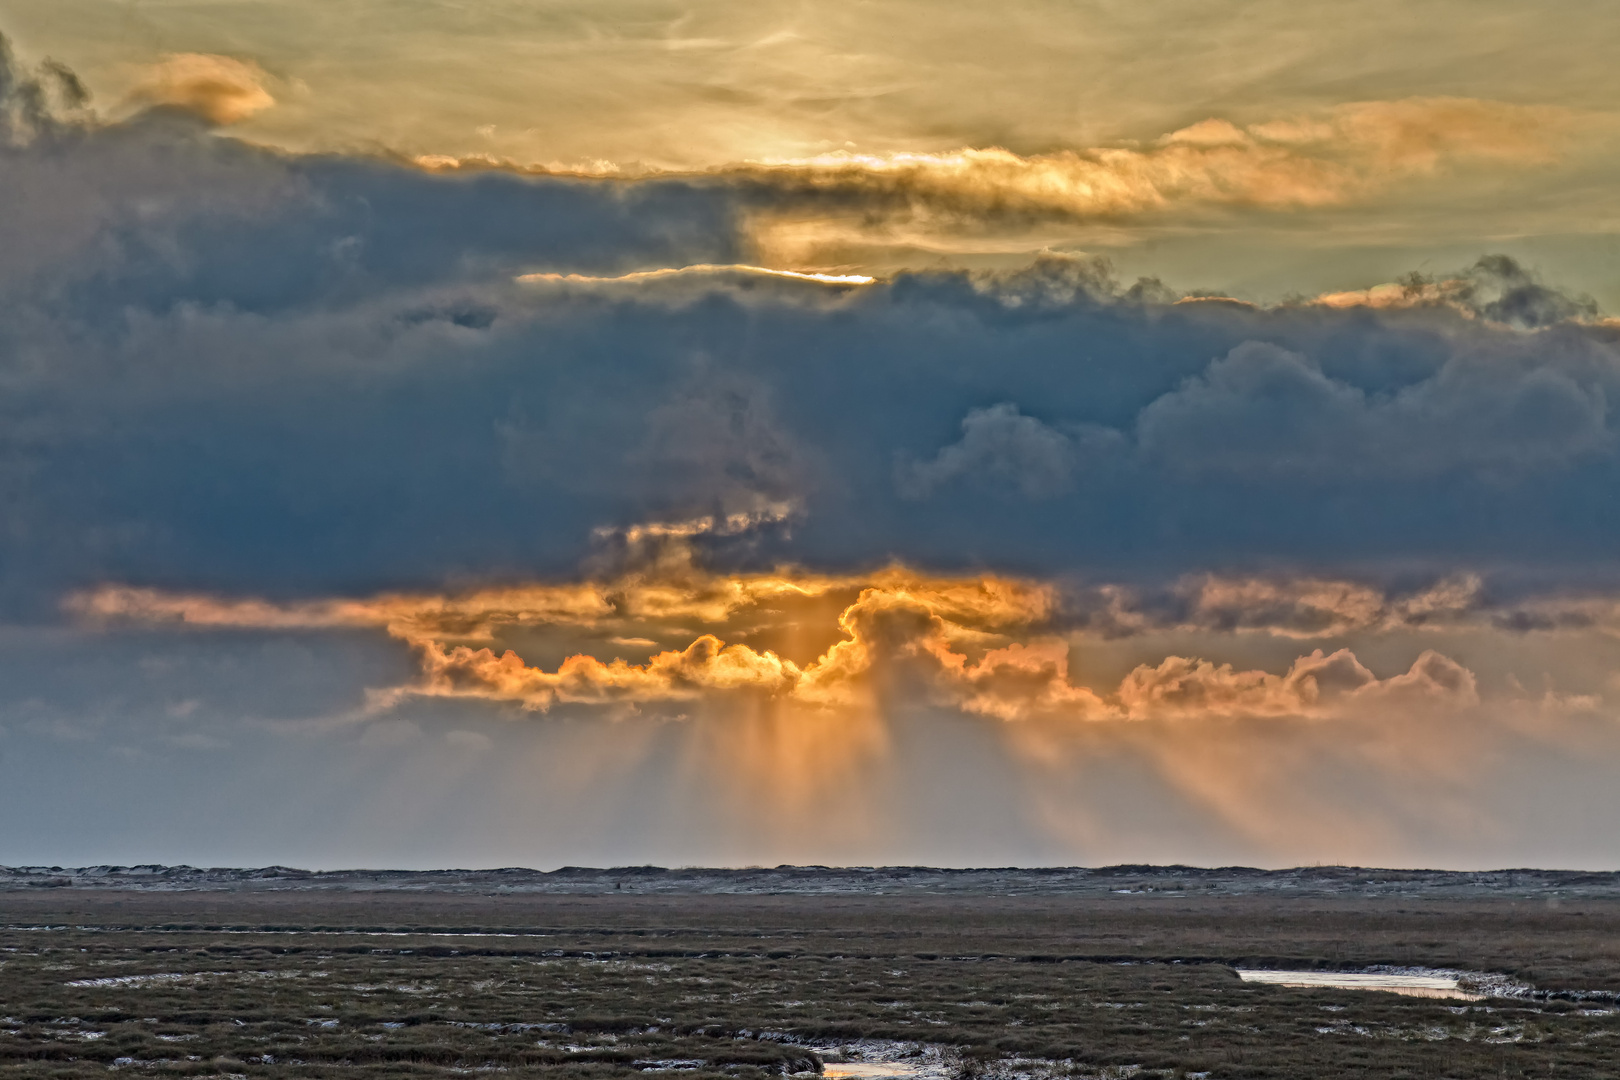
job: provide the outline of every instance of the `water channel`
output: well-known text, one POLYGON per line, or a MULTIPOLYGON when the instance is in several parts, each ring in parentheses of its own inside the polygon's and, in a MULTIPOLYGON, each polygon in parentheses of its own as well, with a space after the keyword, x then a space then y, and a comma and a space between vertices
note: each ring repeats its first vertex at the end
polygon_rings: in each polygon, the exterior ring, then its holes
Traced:
POLYGON ((1460 988, 1458 977, 1441 974, 1413 974, 1370 972, 1346 972, 1303 970, 1238 970, 1238 974, 1243 981, 1299 988, 1329 988, 1383 991, 1418 997, 1469 1000, 1482 1000, 1485 995, 1460 988))

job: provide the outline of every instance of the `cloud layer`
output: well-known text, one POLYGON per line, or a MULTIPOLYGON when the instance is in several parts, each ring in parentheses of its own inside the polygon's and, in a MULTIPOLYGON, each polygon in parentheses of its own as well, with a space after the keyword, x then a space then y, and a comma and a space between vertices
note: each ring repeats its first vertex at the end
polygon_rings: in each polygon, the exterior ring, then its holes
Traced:
POLYGON ((189 631, 381 631, 410 647, 419 671, 414 682, 372 689, 372 712, 414 697, 486 700, 546 713, 555 705, 729 707, 740 697, 768 707, 885 713, 906 699, 1005 721, 1099 722, 1268 716, 1314 719, 1469 708, 1481 704, 1476 674, 1424 641, 1510 640, 1531 633, 1616 636, 1615 595, 1491 597, 1479 576, 1464 575, 1396 593, 1351 580, 1193 575, 1162 589, 991 576, 941 577, 895 565, 870 574, 824 575, 785 566, 766 573, 717 573, 696 563, 694 543, 721 530, 757 527, 757 522, 708 519, 629 530, 629 564, 608 576, 453 593, 407 594, 283 603, 110 586, 68 597, 67 610, 102 629, 168 627, 189 631), (1336 643, 1410 641, 1411 667, 1380 679, 1345 645, 1312 648, 1276 672, 1149 650, 1171 641, 1242 650, 1244 641, 1336 643), (1116 683, 1097 676, 1090 654, 1135 640, 1149 661, 1136 664, 1116 683), (550 668, 525 659, 524 653, 553 653, 571 648, 550 668))
MULTIPOLYGON (((1560 153, 1575 113, 1434 97, 1294 110, 1289 121, 1200 121, 1138 146, 830 156, 722 169, 592 175, 421 163, 392 154, 295 154, 252 145, 218 128, 268 104, 270 79, 244 63, 196 53, 148 75, 144 110, 114 123, 88 110, 83 87, 61 66, 0 65, 0 490, 0 767, 33 773, 115 752, 157 778, 177 754, 217 754, 221 775, 250 775, 263 754, 296 773, 330 749, 360 777, 380 755, 450 788, 523 760, 497 787, 509 805, 555 817, 574 800, 602 818, 600 851, 630 852, 650 820, 721 842, 667 849, 726 859, 1014 849, 1052 860, 1139 842, 1149 858, 1200 850, 1278 859, 1345 836, 1340 852, 1519 851, 1532 833, 1504 790, 1548 792, 1619 759, 1608 695, 1620 628, 1616 430, 1620 327, 1517 261, 1475 252, 1454 272, 1263 306, 1118 280, 1101 259, 1046 253, 1012 269, 831 273, 759 256, 777 226, 964 235, 1031 222, 1344 208, 1378 190, 1471 167, 1535 168, 1560 153), (1172 819, 1154 841, 1120 807, 1157 806, 1172 819), (623 807, 581 787, 616 783, 623 807), (1501 834, 1467 839, 1476 816, 1501 834)), ((7 816, 34 805, 25 778, 5 786, 7 816)))
POLYGON ((256 64, 226 56, 192 53, 171 54, 145 71, 129 95, 130 103, 140 107, 165 106, 188 110, 215 124, 236 123, 274 105, 275 100, 265 87, 267 76, 256 64))

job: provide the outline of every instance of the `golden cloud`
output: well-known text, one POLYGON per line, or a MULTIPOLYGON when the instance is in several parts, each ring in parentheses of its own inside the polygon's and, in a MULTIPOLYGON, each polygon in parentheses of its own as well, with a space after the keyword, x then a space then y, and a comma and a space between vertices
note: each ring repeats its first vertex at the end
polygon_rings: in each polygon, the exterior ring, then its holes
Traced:
MULTIPOLYGON (((764 265, 836 284, 863 284, 859 274, 818 275, 807 267, 839 265, 846 254, 859 263, 873 246, 943 251, 1027 252, 1031 245, 1073 235, 1072 226, 1123 225, 1166 215, 1241 209, 1280 211, 1347 206, 1378 196, 1394 186, 1478 166, 1520 168, 1557 162, 1577 131, 1613 127, 1608 118, 1554 106, 1530 106, 1458 96, 1344 103, 1308 114, 1241 126, 1221 117, 1210 117, 1150 141, 1022 154, 997 146, 968 146, 946 151, 868 153, 846 150, 806 157, 757 158, 700 171, 663 171, 597 161, 586 167, 527 165, 486 155, 420 155, 417 165, 435 171, 503 169, 590 178, 667 176, 734 183, 749 192, 754 208, 748 226, 755 252, 764 265)), ((674 274, 769 271, 762 267, 701 266, 650 271, 612 279, 536 274, 531 280, 569 283, 638 282, 674 274)))
POLYGON ((1345 104, 1316 117, 1238 127, 1222 119, 1208 119, 1171 133, 1147 147, 1107 147, 1024 156, 999 148, 966 148, 952 152, 874 155, 840 152, 811 158, 752 162, 725 171, 773 176, 788 185, 902 195, 941 211, 1093 217, 1134 214, 1188 202, 1265 207, 1321 206, 1345 202, 1394 180, 1433 172, 1471 159, 1528 164, 1550 161, 1571 118, 1566 110, 1465 99, 1435 98, 1345 104))
POLYGON ((758 179, 801 201, 819 196, 822 205, 811 208, 789 199, 758 214, 755 239, 768 261, 812 262, 817 251, 876 239, 925 247, 937 246, 947 234, 1023 227, 1039 222, 1095 222, 1201 208, 1301 209, 1340 206, 1371 197, 1392 185, 1472 163, 1524 166, 1554 161, 1576 119, 1568 110, 1457 98, 1417 98, 1344 104, 1311 116, 1240 127, 1222 118, 1205 119, 1146 145, 1087 148, 1024 156, 1001 148, 966 148, 946 153, 863 154, 842 152, 811 158, 752 162, 722 170, 722 174, 758 179))
POLYGON ((267 74, 255 63, 221 55, 194 53, 180 53, 170 55, 146 69, 130 93, 129 100, 137 105, 178 107, 196 113, 214 124, 225 125, 236 123, 274 105, 275 100, 265 87, 267 74))
MULTIPOLYGON (((1203 716, 1332 716, 1374 702, 1456 706, 1477 701, 1472 673, 1437 653, 1425 652, 1407 672, 1380 681, 1347 650, 1311 652, 1282 675, 1176 656, 1136 667, 1116 687, 1083 685, 1071 676, 1070 653, 1086 639, 1064 629, 1064 598, 1055 584, 991 575, 947 577, 895 566, 864 575, 823 575, 788 569, 758 574, 714 574, 676 556, 606 580, 491 588, 460 594, 387 594, 372 598, 280 604, 109 586, 70 599, 71 610, 92 621, 272 629, 377 629, 407 644, 419 659, 420 680, 379 694, 380 703, 410 696, 485 699, 544 711, 558 704, 631 705, 744 698, 802 709, 880 712, 887 701, 921 702, 1002 720, 1130 720, 1203 716), (551 669, 525 661, 519 641, 539 631, 558 633, 578 649, 551 669), (639 650, 640 663, 615 653, 639 650)), ((1268 631, 1274 635, 1300 637, 1418 626, 1435 613, 1457 613, 1471 603, 1479 583, 1463 578, 1393 602, 1365 586, 1315 579, 1289 582, 1207 577, 1187 584, 1187 616, 1160 628, 1268 631)), ((1126 609, 1123 590, 1105 589, 1114 604, 1126 609)))

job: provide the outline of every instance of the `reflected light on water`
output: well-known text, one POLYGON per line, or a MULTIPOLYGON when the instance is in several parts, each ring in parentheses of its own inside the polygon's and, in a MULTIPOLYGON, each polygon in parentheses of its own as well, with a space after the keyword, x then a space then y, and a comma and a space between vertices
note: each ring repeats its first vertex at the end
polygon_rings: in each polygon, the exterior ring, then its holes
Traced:
POLYGON ((1237 973, 1243 981, 1290 987, 1371 990, 1390 992, 1419 997, 1470 1000, 1481 1000, 1485 995, 1461 989, 1457 978, 1447 976, 1380 973, 1355 973, 1324 971, 1240 970, 1237 973))

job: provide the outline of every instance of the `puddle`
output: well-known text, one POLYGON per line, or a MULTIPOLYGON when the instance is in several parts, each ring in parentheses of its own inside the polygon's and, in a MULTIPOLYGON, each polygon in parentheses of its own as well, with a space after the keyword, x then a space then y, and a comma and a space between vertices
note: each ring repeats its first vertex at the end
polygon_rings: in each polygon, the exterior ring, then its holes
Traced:
POLYGON ((1302 988, 1330 988, 1381 991, 1418 997, 1469 1000, 1482 1000, 1486 995, 1462 989, 1457 976, 1438 973, 1430 974, 1412 974, 1369 972, 1359 973, 1304 970, 1238 970, 1238 974, 1243 981, 1302 988))
POLYGON ((850 1043, 810 1048, 824 1061, 823 1080, 945 1080, 955 1071, 948 1068, 941 1047, 887 1040, 858 1040, 850 1043))

